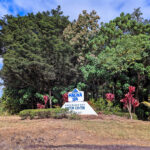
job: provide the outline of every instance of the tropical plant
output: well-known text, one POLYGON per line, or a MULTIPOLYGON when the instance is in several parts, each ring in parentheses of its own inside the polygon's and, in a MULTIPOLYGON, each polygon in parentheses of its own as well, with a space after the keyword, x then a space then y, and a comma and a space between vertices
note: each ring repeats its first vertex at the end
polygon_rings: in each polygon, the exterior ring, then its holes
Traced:
POLYGON ((133 92, 135 92, 135 87, 133 86, 129 86, 129 91, 126 95, 125 93, 125 98, 121 99, 120 102, 124 103, 124 108, 127 108, 130 115, 131 120, 132 118, 132 106, 135 111, 135 108, 139 106, 139 104, 138 100, 133 97, 134 96, 133 92))

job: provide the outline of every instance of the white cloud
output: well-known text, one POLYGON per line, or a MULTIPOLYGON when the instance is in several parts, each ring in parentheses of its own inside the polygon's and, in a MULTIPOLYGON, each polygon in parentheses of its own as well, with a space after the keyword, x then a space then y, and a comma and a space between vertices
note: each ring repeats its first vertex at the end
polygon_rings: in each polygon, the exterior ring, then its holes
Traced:
POLYGON ((32 12, 37 13, 38 11, 42 12, 40 11, 44 11, 51 10, 52 8, 56 8, 57 4, 56 6, 55 0, 14 0, 15 5, 22 9, 23 9, 28 12, 32 12))
POLYGON ((118 16, 122 12, 129 13, 133 12, 134 8, 142 7, 141 8, 141 9, 143 13, 143 17, 146 18, 150 18, 150 0, 103 0, 13 0, 13 2, 5 1, 0 2, 0 9, 1 11, 0 16, 4 16, 2 15, 7 14, 13 13, 13 15, 16 15, 20 11, 22 10, 26 12, 26 13, 31 12, 37 13, 39 11, 44 11, 51 10, 53 7, 54 9, 58 6, 56 5, 61 5, 62 9, 64 12, 64 14, 70 16, 70 20, 77 19, 78 15, 83 11, 81 10, 86 10, 89 12, 93 10, 96 10, 98 14, 101 18, 101 21, 106 22, 107 22, 112 19, 113 19, 118 16), (10 13, 9 8, 13 9, 13 12, 11 12, 10 13))
MULTIPOLYGON (((0 77, 0 83, 3 83, 3 81, 0 77)), ((0 87, 1 89, 1 85, 0 87)))
POLYGON ((71 19, 71 20, 76 19, 77 19, 79 13, 81 13, 84 9, 89 11, 94 10, 96 10, 98 14, 101 18, 101 21, 106 22, 120 15, 121 12, 129 13, 133 12, 134 8, 142 7, 141 8, 141 9, 143 13, 143 17, 146 18, 150 18, 150 7, 146 2, 148 1, 144 0, 107 0, 70 0, 57 0, 57 4, 60 4, 62 7, 63 12, 64 10, 65 15, 69 15, 71 19))
POLYGON ((1 98, 3 94, 3 90, 4 86, 0 86, 0 96, 1 98))
POLYGON ((3 58, 0 58, 0 64, 3 64, 3 58))
POLYGON ((6 86, 2 85, 1 84, 3 84, 3 80, 0 78, 0 96, 1 98, 3 93, 3 88, 6 86))
POLYGON ((2 69, 3 65, 3 58, 0 58, 0 71, 2 69))
POLYGON ((7 14, 10 14, 8 7, 8 3, 2 1, 1 3, 0 1, 0 17, 1 17, 7 14))

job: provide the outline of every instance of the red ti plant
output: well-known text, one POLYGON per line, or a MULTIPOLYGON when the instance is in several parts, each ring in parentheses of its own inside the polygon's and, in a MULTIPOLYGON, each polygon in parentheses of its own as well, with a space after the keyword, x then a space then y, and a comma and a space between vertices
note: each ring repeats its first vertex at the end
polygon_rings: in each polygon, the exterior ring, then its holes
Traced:
POLYGON ((68 93, 64 93, 66 94, 63 94, 63 102, 68 102, 68 93))
POLYGON ((115 95, 111 93, 106 93, 105 97, 106 96, 107 103, 108 101, 107 107, 108 105, 108 110, 110 111, 112 106, 113 106, 112 100, 113 101, 115 97, 115 95))
POLYGON ((37 107, 38 109, 42 109, 45 108, 45 105, 40 104, 42 103, 37 103, 37 107))
POLYGON ((45 103, 45 107, 46 105, 48 100, 48 96, 43 96, 44 101, 45 103))
POLYGON ((115 94, 110 93, 106 93, 106 95, 105 95, 107 100, 112 102, 115 96, 113 95, 115 94))
POLYGON ((48 96, 43 96, 44 101, 45 105, 40 104, 42 103, 37 103, 37 108, 40 109, 46 108, 46 105, 48 100, 48 96))
POLYGON ((125 98, 124 98, 119 101, 124 103, 124 108, 127 108, 129 112, 131 120, 132 118, 132 112, 131 114, 132 110, 132 106, 133 108, 134 109, 139 106, 139 101, 132 96, 134 96, 133 92, 135 92, 135 87, 133 86, 129 86, 129 91, 126 95, 125 93, 125 98))

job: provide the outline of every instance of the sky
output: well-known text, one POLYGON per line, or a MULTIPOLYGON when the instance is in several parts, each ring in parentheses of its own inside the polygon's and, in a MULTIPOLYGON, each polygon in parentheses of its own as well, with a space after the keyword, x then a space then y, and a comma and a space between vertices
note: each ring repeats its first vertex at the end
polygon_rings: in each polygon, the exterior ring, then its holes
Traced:
MULTIPOLYGON (((89 12, 93 10, 95 10, 100 17, 100 21, 104 22, 108 22, 118 16, 122 12, 128 13, 132 13, 134 9, 140 7, 142 12, 145 19, 150 19, 150 0, 0 0, 0 18, 7 14, 17 15, 18 14, 22 16, 32 12, 35 13, 49 10, 54 9, 59 5, 60 5, 64 14, 65 15, 69 16, 70 21, 77 19, 78 15, 83 11, 81 10, 86 10, 89 12)), ((3 62, 2 58, 0 58, 0 69, 2 68, 3 62)), ((2 87, 0 87, 0 98, 2 94, 2 87)))
POLYGON ((81 10, 86 10, 89 12, 93 10, 96 10, 101 19, 101 21, 106 22, 118 16, 122 12, 129 13, 133 12, 134 8, 142 7, 141 8, 141 9, 143 13, 143 17, 148 19, 149 17, 150 19, 150 0, 0 0, 0 16, 7 14, 18 15, 16 14, 24 15, 31 12, 36 13, 39 11, 44 11, 51 10, 53 7, 54 9, 59 5, 60 5, 65 15, 69 15, 70 16, 70 20, 77 19, 78 15, 83 11, 81 10))

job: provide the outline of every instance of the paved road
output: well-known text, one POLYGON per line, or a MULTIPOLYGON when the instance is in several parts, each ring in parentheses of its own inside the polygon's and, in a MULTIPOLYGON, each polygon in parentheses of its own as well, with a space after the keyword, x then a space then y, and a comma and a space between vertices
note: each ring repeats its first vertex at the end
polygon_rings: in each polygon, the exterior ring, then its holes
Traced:
POLYGON ((150 147, 143 147, 135 146, 119 145, 106 145, 102 146, 94 145, 63 145, 59 146, 47 145, 48 146, 38 145, 34 146, 30 145, 31 146, 28 146, 24 149, 39 149, 46 150, 50 149, 53 150, 150 150, 150 147))

